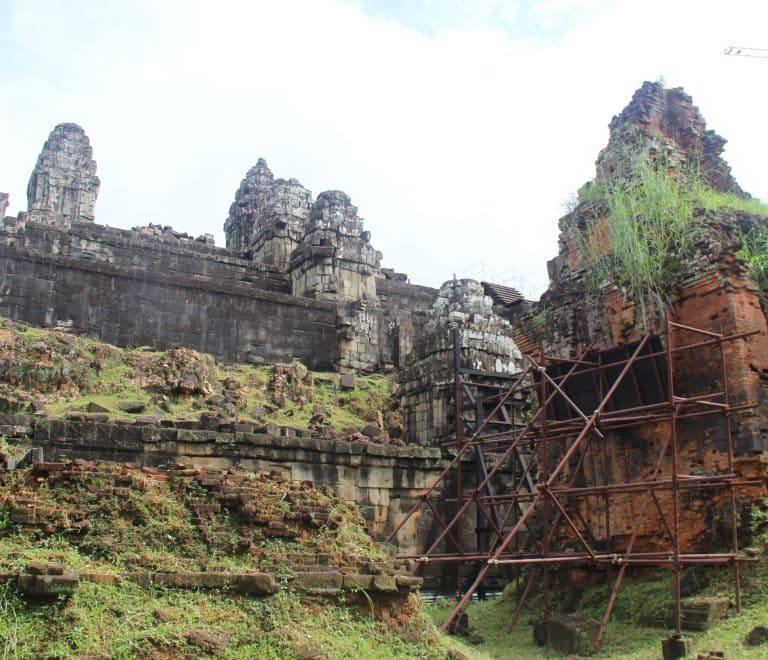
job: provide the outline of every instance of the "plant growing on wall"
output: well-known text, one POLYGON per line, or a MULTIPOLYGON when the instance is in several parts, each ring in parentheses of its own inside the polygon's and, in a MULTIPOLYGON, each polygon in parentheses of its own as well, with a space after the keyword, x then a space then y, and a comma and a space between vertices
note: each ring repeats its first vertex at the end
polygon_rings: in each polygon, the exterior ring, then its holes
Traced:
POLYGON ((750 277, 757 283, 760 289, 760 294, 763 299, 768 291, 768 227, 755 228, 742 236, 742 246, 738 255, 747 265, 750 277))
POLYGON ((599 284, 609 280, 623 289, 628 297, 639 304, 644 318, 646 301, 655 300, 659 309, 669 303, 669 295, 679 285, 683 275, 685 261, 693 255, 696 237, 702 226, 704 212, 727 208, 768 215, 768 208, 758 201, 716 191, 709 187, 696 166, 672 167, 663 160, 629 149, 622 155, 625 168, 621 175, 611 178, 599 176, 580 191, 569 231, 593 270, 593 281, 599 284))

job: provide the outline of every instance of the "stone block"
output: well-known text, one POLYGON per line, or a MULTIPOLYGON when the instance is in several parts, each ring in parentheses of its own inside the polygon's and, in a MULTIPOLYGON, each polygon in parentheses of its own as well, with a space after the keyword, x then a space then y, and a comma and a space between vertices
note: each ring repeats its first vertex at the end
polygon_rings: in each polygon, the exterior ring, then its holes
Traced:
MULTIPOLYGON (((709 630, 713 626, 723 617, 730 604, 728 598, 699 598, 681 602, 681 626, 683 630, 696 632, 709 630)), ((665 626, 671 629, 674 625, 674 612, 670 608, 665 619, 665 626)))
POLYGON ((661 641, 663 660, 676 660, 680 658, 684 658, 688 656, 691 650, 691 639, 675 634, 661 641))
POLYGON ((302 573, 296 573, 293 585, 298 590, 320 595, 333 595, 338 593, 343 587, 343 576, 339 571, 313 571, 302 573))
POLYGON ((37 399, 33 399, 29 405, 29 412, 34 415, 40 417, 44 417, 48 415, 43 401, 37 399))
POLYGON ((17 506, 12 508, 10 514, 10 521, 17 524, 26 525, 32 524, 36 522, 35 509, 30 506, 17 506))
POLYGON ((699 653, 697 656, 697 660, 722 660, 725 658, 725 654, 723 650, 719 649, 711 649, 707 651, 699 653))
POLYGON ((396 578, 392 576, 375 575, 373 581, 373 589, 380 592, 387 593, 397 593, 397 585, 396 578))
POLYGON ((354 375, 350 374, 342 374, 340 377, 339 385, 342 390, 350 390, 355 389, 355 379, 354 375))
POLYGON ((396 583, 398 587, 406 587, 412 590, 417 590, 421 588, 423 584, 423 578, 421 577, 409 575, 397 575, 395 577, 396 583))
POLYGON ((361 590, 370 591, 373 587, 375 576, 371 575, 355 574, 348 574, 343 576, 343 588, 346 590, 353 590, 351 591, 361 590))
POLYGON ((61 472, 66 468, 66 464, 55 462, 36 462, 34 465, 34 471, 37 473, 44 473, 61 472))
POLYGON ((562 616, 552 617, 546 621, 547 646, 552 649, 565 654, 585 655, 589 653, 591 643, 599 628, 599 622, 576 615, 564 615, 562 616))
POLYGON ((745 645, 750 646, 757 646, 768 642, 768 627, 764 626, 755 626, 746 637, 744 641, 745 645))
POLYGON ((121 584, 122 580, 121 575, 110 573, 80 573, 80 582, 89 582, 98 584, 111 585, 115 586, 121 584))
POLYGON ((232 575, 231 580, 232 590, 238 593, 256 595, 270 595, 279 591, 279 586, 271 575, 264 573, 243 573, 232 575))
POLYGON ((47 597, 55 597, 61 595, 69 595, 77 591, 79 584, 79 579, 76 574, 64 575, 42 575, 22 573, 19 577, 19 585, 24 593, 29 596, 46 598, 47 597))
POLYGON ((56 562, 34 562, 27 564, 26 572, 34 575, 64 575, 66 568, 65 564, 56 562))
POLYGON ((227 573, 215 572, 191 572, 163 573, 151 573, 151 581, 155 583, 183 589, 224 589, 229 585, 230 575, 227 573))
POLYGON ((122 401, 118 403, 118 408, 122 411, 131 414, 140 414, 144 412, 146 408, 146 404, 140 401, 122 401))
POLYGON ((85 422, 102 423, 109 423, 109 416, 107 413, 99 412, 92 412, 88 411, 90 412, 81 415, 81 419, 85 422))

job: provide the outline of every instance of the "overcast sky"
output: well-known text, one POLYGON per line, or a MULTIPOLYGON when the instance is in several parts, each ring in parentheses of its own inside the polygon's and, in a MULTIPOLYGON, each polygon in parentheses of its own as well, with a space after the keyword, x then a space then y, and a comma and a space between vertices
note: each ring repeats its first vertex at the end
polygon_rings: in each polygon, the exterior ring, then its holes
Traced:
POLYGON ((743 189, 768 200, 765 172, 768 61, 723 55, 726 45, 768 48, 768 2, 758 1, 703 2, 672 0, 308 0, 0 0, 0 190, 11 193, 10 214, 26 208, 26 184, 42 145, 55 123, 76 121, 89 134, 102 184, 96 208, 96 222, 125 229, 152 221, 194 234, 211 233, 224 245, 222 226, 244 173, 263 156, 277 177, 296 177, 315 194, 327 189, 344 189, 358 207, 385 266, 408 273, 412 282, 436 286, 454 274, 500 280, 523 276, 537 295, 547 286, 546 261, 557 253, 557 222, 565 199, 594 174, 594 159, 607 140, 609 119, 624 107, 643 80, 663 79, 690 92, 711 127, 729 140, 725 155, 743 189))

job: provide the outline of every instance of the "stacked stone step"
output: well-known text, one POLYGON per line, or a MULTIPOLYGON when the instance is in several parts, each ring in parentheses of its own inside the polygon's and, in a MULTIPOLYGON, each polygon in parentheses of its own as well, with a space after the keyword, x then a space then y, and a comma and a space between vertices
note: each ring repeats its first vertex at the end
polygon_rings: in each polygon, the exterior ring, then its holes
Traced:
MULTIPOLYGON (((684 630, 689 631, 706 631, 713 627, 724 615, 730 605, 730 601, 726 598, 700 598, 695 600, 685 601, 681 604, 681 625, 684 630)), ((673 624, 673 612, 670 609, 665 622, 670 628, 673 624)))
POLYGON ((216 525, 215 522, 221 512, 221 505, 218 503, 211 503, 208 498, 202 497, 187 497, 187 504, 192 514, 192 521, 203 539, 206 543, 210 543, 216 531, 220 530, 222 525, 216 525))
POLYGON ((79 577, 76 571, 69 570, 64 563, 34 562, 27 565, 26 570, 18 574, 18 582, 21 589, 27 596, 38 598, 53 598, 70 595, 79 589, 79 577))

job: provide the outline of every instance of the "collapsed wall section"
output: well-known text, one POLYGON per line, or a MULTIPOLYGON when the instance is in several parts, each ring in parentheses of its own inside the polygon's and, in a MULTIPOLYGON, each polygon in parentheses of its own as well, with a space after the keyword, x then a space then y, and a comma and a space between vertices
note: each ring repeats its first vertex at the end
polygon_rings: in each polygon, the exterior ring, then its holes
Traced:
MULTIPOLYGON (((43 448, 46 461, 56 460, 63 457, 128 462, 145 466, 157 466, 187 462, 203 468, 225 472, 231 468, 257 473, 278 472, 291 481, 311 481, 315 486, 332 488, 339 497, 360 507, 373 537, 382 540, 444 468, 447 463, 438 449, 354 443, 330 439, 276 436, 256 433, 215 431, 161 427, 114 422, 110 423, 56 419, 45 420, 26 415, 0 414, 0 427, 27 438, 36 446, 43 448)), ((433 521, 429 514, 407 524, 400 541, 402 548, 414 553, 428 540, 433 521)))

